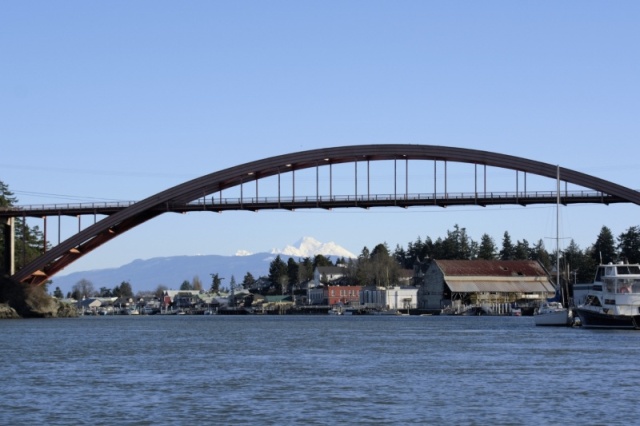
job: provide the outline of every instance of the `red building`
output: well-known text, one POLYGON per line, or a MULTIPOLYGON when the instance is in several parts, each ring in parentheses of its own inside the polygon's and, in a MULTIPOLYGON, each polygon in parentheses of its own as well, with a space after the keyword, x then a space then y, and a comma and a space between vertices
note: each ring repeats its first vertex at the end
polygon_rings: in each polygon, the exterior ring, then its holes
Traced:
POLYGON ((339 304, 348 305, 355 305, 359 304, 360 296, 361 286, 344 286, 336 285, 334 286, 330 285, 325 288, 326 293, 326 297, 329 305, 331 306, 339 304))

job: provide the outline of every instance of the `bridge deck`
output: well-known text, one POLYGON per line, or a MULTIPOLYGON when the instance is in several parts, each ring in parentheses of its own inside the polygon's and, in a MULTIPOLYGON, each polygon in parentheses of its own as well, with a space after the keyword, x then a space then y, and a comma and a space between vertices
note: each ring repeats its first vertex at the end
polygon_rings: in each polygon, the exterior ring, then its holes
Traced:
MULTIPOLYGON (((518 205, 555 204, 558 198, 555 191, 539 191, 518 193, 512 192, 471 193, 426 194, 389 194, 334 196, 257 197, 231 198, 215 198, 201 199, 188 203, 165 203, 154 208, 155 211, 182 213, 200 211, 218 212, 240 210, 271 210, 284 209, 289 210, 319 208, 323 209, 346 208, 352 207, 367 208, 396 206, 405 208, 417 206, 437 206, 441 207, 469 205, 485 206, 500 205, 518 205)), ((110 215, 136 204, 132 201, 124 202, 85 203, 42 205, 26 205, 0 209, 0 217, 35 217, 58 216, 110 215)), ((596 191, 561 191, 560 196, 560 203, 564 205, 573 204, 609 204, 627 202, 621 198, 596 191)))

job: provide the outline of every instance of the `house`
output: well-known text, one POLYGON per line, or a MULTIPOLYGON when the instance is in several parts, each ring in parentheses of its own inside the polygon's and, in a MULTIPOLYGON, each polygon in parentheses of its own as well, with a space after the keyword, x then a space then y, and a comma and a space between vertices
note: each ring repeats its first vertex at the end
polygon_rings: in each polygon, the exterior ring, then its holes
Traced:
POLYGON ((199 290, 164 290, 162 304, 165 309, 169 306, 176 306, 175 299, 180 293, 183 303, 185 297, 194 296, 192 297, 196 297, 202 292, 199 290))
POLYGON ((98 308, 102 307, 102 302, 96 298, 84 298, 77 302, 77 307, 80 312, 84 314, 97 314, 98 308))
POLYGON ((270 280, 266 277, 259 277, 249 288, 249 290, 253 290, 258 292, 262 292, 266 291, 270 288, 272 284, 270 280))
POLYGON ((319 266, 315 268, 313 278, 313 286, 318 287, 324 283, 330 283, 341 278, 345 276, 347 272, 347 268, 340 266, 319 266))
POLYGON ((519 301, 536 302, 555 295, 555 290, 547 272, 538 261, 526 260, 433 260, 427 270, 419 289, 419 308, 430 310, 441 310, 447 307, 456 311, 468 305, 492 305, 511 304, 519 301))
POLYGON ((145 296, 139 298, 136 304, 140 312, 147 314, 155 314, 161 312, 161 301, 155 296, 145 296))
POLYGON ((364 287, 360 293, 360 303, 368 308, 389 310, 408 309, 413 309, 417 308, 418 302, 418 288, 413 286, 396 286, 391 288, 379 287, 364 287))
POLYGON ((190 309, 198 307, 202 304, 202 300, 199 296, 199 292, 194 294, 190 291, 183 291, 185 292, 180 292, 174 297, 173 302, 173 306, 179 308, 186 309, 190 309))

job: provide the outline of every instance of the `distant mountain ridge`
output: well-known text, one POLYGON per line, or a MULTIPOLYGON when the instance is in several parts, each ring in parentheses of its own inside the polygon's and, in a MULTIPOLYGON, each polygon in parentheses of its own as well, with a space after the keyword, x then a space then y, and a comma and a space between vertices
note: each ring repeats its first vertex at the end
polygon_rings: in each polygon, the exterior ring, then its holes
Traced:
POLYGON ((356 258, 349 251, 334 243, 322 243, 310 237, 304 237, 292 246, 288 245, 282 250, 273 249, 270 254, 266 252, 253 254, 242 252, 234 256, 209 255, 158 257, 144 260, 138 259, 119 267, 76 272, 66 275, 54 276, 50 291, 59 286, 65 296, 79 280, 85 279, 91 282, 97 291, 102 287, 113 288, 124 281, 130 282, 134 292, 155 290, 161 284, 170 289, 178 289, 185 280, 192 281, 197 275, 205 288, 209 288, 212 273, 224 279, 222 285, 228 287, 232 275, 239 285, 248 271, 256 278, 268 275, 269 265, 278 254, 285 263, 290 258, 297 259, 321 254, 330 258, 334 261, 339 258, 356 258))

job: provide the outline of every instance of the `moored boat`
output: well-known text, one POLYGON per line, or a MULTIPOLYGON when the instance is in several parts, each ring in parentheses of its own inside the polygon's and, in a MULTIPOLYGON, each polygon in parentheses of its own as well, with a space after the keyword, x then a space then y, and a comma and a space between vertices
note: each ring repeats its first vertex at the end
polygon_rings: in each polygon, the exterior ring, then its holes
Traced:
POLYGON ((587 328, 618 329, 640 329, 640 265, 619 263, 615 264, 610 263, 605 265, 599 265, 594 281, 589 290, 584 303, 575 308, 581 322, 582 327, 587 328))
POLYGON ((573 324, 573 312, 569 309, 565 303, 565 298, 568 294, 566 287, 562 288, 562 281, 560 275, 560 258, 559 233, 560 185, 560 169, 558 166, 557 171, 556 228, 556 261, 555 265, 556 273, 556 294, 554 299, 546 299, 534 312, 534 322, 536 326, 568 326, 573 324))
POLYGON ((561 302, 555 301, 546 301, 540 305, 534 314, 534 321, 536 326, 570 326, 573 322, 573 318, 572 311, 564 307, 561 302))

